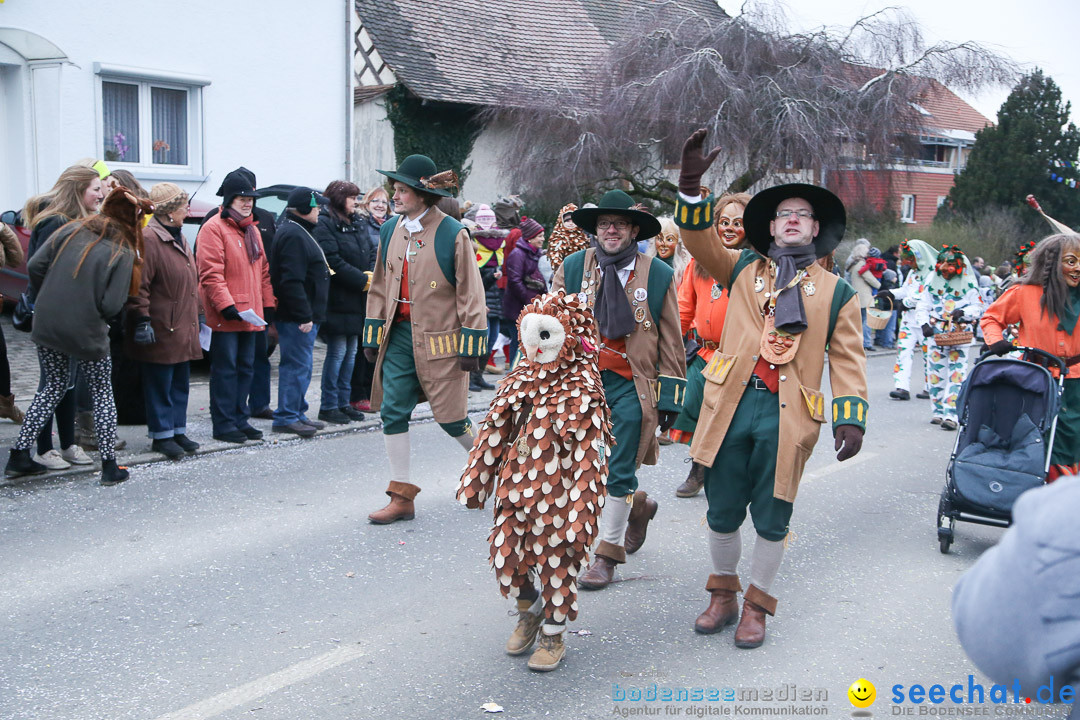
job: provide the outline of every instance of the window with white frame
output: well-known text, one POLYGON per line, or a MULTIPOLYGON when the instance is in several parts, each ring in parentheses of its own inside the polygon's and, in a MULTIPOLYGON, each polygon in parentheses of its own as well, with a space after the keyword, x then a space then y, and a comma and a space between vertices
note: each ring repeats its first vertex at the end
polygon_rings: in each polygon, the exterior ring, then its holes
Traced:
POLYGON ((900 217, 900 222, 911 223, 915 223, 915 195, 911 194, 905 194, 901 196, 900 217))
POLYGON ((164 75, 159 78, 145 71, 99 66, 101 150, 100 157, 110 164, 135 166, 139 168, 196 173, 201 171, 200 163, 202 139, 201 114, 201 88, 209 82, 200 79, 164 75))
POLYGON ((937 196, 937 202, 936 207, 939 208, 947 202, 948 196, 937 196))

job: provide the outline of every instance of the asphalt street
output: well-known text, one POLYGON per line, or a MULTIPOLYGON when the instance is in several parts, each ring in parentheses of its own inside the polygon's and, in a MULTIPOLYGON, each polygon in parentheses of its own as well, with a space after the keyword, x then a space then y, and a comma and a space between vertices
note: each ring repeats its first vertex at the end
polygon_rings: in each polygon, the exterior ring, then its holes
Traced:
MULTIPOLYGON (((641 485, 661 502, 643 549, 619 569, 618 582, 601 592, 580 593, 580 618, 569 626, 567 658, 555 673, 530 673, 526 657, 507 657, 502 648, 515 623, 486 563, 491 511, 468 511, 452 495, 466 454, 432 422, 413 425, 413 472, 422 487, 415 521, 372 527, 365 515, 383 504, 388 469, 380 433, 369 432, 243 448, 181 461, 140 466, 130 482, 106 489, 86 475, 0 487, 0 619, 0 719, 89 720, 451 718, 485 717, 483 703, 500 704, 503 718, 600 718, 653 709, 668 716, 697 717, 757 708, 782 708, 771 717, 795 716, 797 705, 818 716, 851 717, 847 687, 862 677, 877 685, 876 717, 898 714, 888 699, 892 685, 989 683, 964 656, 952 628, 948 602, 955 581, 1002 531, 960 523, 951 555, 940 555, 933 522, 953 434, 930 424, 929 401, 890 401, 891 356, 871 357, 870 427, 860 456, 838 465, 826 430, 807 468, 792 520, 792 537, 774 592, 780 603, 764 646, 756 650, 736 650, 730 629, 715 636, 696 635, 691 624, 708 601, 704 586, 709 571, 704 498, 676 499, 672 493, 687 472, 685 447, 664 447, 660 466, 641 468, 641 485), (643 703, 615 698, 653 687, 758 690, 759 701, 643 703), (813 702, 785 702, 808 690, 813 702)), ((1030 707, 1028 717, 1065 717, 1063 706, 1030 707)), ((753 530, 745 534, 743 573, 747 571, 753 530)))

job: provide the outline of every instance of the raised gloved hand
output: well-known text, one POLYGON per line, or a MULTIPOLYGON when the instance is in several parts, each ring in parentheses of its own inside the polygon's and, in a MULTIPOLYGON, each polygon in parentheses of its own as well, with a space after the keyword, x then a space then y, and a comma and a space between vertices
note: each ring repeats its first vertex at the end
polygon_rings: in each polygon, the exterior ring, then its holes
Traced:
POLYGON ((484 358, 480 357, 459 356, 459 368, 464 371, 472 373, 480 371, 484 369, 484 358))
POLYGON ((706 155, 703 150, 705 140, 707 133, 707 129, 698 129, 686 141, 683 146, 678 187, 680 193, 694 198, 700 195, 700 182, 702 177, 712 164, 721 151, 721 147, 715 147, 706 155))
POLYGON ((861 449, 864 434, 864 430, 854 425, 846 424, 838 426, 835 432, 835 437, 834 450, 838 450, 837 457, 837 461, 844 461, 856 455, 861 449))
POLYGON ((146 345, 156 343, 156 338, 149 317, 139 321, 135 328, 133 338, 135 343, 141 345, 146 345))
POLYGON ((660 432, 666 432, 673 426, 679 415, 679 413, 670 411, 660 411, 658 414, 660 432))
POLYGON ((242 321, 240 314, 235 305, 231 305, 221 310, 221 315, 224 319, 232 321, 242 321))
POLYGON ((924 337, 930 337, 934 335, 934 330, 932 326, 928 323, 924 323, 921 327, 924 337))
POLYGON ((952 311, 951 315, 951 319, 955 322, 960 322, 963 318, 965 314, 964 309, 958 308, 952 311))
POLYGON ((377 360, 378 354, 378 348, 366 347, 363 350, 365 359, 370 363, 374 364, 377 360))
POLYGON ((1014 345, 1009 340, 1003 339, 989 345, 987 349, 988 352, 998 356, 1002 356, 1016 349, 1014 345))

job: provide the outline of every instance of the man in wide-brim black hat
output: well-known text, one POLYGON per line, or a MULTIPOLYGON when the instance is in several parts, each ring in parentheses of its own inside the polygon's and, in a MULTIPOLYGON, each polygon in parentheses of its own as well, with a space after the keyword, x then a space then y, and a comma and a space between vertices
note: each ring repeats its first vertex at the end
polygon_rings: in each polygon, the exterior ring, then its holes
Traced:
POLYGON ((683 151, 676 216, 683 242, 694 257, 731 294, 720 346, 703 372, 706 379, 702 411, 691 447, 691 458, 707 468, 705 475, 712 571, 705 586, 711 595, 710 605, 694 622, 697 632, 714 634, 738 619, 735 646, 750 649, 764 643, 766 615, 774 615, 777 599, 769 594, 780 565, 798 484, 822 426, 831 419, 838 461, 849 459, 861 449, 868 405, 860 305, 852 287, 814 261, 831 253, 843 236, 846 220, 843 203, 825 188, 799 183, 766 188, 751 199, 744 212, 745 237, 755 251, 725 249, 712 222, 712 197, 701 198, 700 180, 721 149, 703 153, 706 130, 698 130, 686 141, 683 151), (757 534, 741 616, 735 594, 743 589, 736 572, 741 553, 740 529, 748 508, 757 534), (833 398, 829 414, 820 388, 826 352, 828 356, 833 398))
POLYGON ((638 488, 637 470, 641 464, 656 464, 658 455, 657 428, 668 429, 681 410, 685 386, 685 354, 682 343, 677 298, 672 269, 659 258, 651 258, 638 251, 636 242, 658 235, 662 227, 656 217, 634 207, 634 200, 623 191, 613 190, 605 194, 597 206, 575 210, 571 216, 575 224, 596 237, 592 247, 569 255, 557 269, 551 288, 574 293, 594 311, 601 337, 599 360, 606 400, 612 411, 614 443, 608 459, 607 499, 601 521, 600 538, 592 565, 577 580, 581 588, 596 590, 607 586, 613 579, 615 567, 644 544, 648 523, 657 512, 657 502, 638 488))
POLYGON ((409 422, 417 403, 427 401, 438 424, 467 450, 472 448, 474 434, 467 414, 468 372, 481 370, 488 354, 486 310, 483 285, 469 233, 461 223, 442 212, 436 205, 442 197, 451 197, 458 180, 453 171, 438 172, 435 163, 425 155, 410 155, 394 171, 377 170, 392 180, 395 215, 380 227, 380 241, 368 295, 362 343, 366 359, 375 365, 371 399, 371 409, 380 412, 391 473, 386 492, 391 502, 369 515, 369 521, 377 525, 415 518, 414 499, 421 489, 411 479, 409 422))

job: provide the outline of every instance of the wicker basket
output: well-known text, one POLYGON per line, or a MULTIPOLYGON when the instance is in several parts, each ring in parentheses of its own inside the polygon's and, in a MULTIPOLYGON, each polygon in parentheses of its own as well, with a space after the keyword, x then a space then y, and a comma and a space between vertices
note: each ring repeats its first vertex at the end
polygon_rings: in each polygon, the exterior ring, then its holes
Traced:
POLYGON ((886 310, 879 309, 872 307, 867 308, 867 316, 866 323, 869 328, 876 331, 886 329, 891 319, 893 312, 893 302, 887 295, 884 299, 889 300, 889 308, 886 310))
POLYGON ((951 321, 948 321, 945 332, 935 334, 933 337, 935 344, 941 347, 949 347, 968 344, 972 342, 974 335, 973 331, 956 329, 957 325, 951 321))

